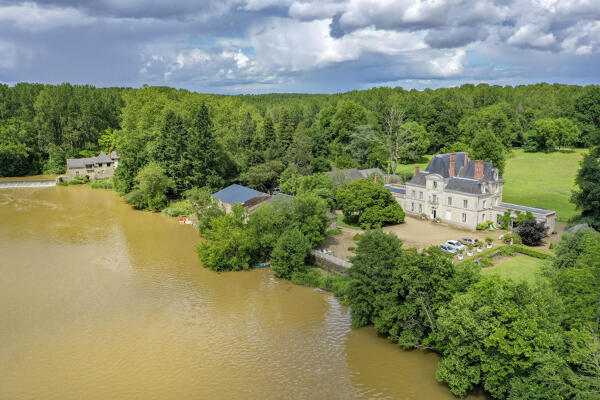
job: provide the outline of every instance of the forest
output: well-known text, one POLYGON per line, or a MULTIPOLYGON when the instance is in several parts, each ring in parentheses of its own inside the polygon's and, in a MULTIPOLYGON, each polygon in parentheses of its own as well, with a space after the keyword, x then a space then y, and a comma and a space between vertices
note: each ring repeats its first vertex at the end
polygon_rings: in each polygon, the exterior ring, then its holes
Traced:
POLYGON ((176 184, 168 195, 176 197, 193 183, 217 189, 231 182, 239 182, 260 190, 271 189, 294 177, 337 168, 378 167, 387 172, 395 172, 399 164, 416 161, 423 155, 443 151, 468 150, 474 158, 490 159, 502 170, 507 152, 515 146, 532 151, 552 152, 569 146, 590 147, 598 141, 600 120, 600 87, 539 84, 513 87, 469 85, 453 88, 421 91, 398 88, 380 88, 329 95, 279 94, 230 96, 201 94, 166 87, 120 88, 98 88, 65 84, 59 86, 21 83, 13 86, 0 85, 0 176, 18 176, 44 173, 55 174, 64 172, 66 158, 96 155, 99 151, 116 149, 126 161, 119 175, 121 192, 130 192, 136 175, 149 161, 156 161, 171 174, 176 184), (195 162, 186 162, 186 155, 195 162))

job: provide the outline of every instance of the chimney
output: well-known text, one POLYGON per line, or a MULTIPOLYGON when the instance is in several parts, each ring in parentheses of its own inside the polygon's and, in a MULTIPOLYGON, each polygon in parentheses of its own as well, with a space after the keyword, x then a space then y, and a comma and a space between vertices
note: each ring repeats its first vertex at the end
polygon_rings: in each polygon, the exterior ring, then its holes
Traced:
POLYGON ((475 169, 474 178, 478 180, 482 179, 483 178, 484 166, 484 161, 482 160, 476 160, 475 163, 475 169))
POLYGON ((419 174, 420 170, 420 168, 417 164, 415 167, 415 176, 419 174))
POLYGON ((449 175, 451 177, 455 176, 456 166, 456 155, 455 153, 451 153, 450 156, 449 175))

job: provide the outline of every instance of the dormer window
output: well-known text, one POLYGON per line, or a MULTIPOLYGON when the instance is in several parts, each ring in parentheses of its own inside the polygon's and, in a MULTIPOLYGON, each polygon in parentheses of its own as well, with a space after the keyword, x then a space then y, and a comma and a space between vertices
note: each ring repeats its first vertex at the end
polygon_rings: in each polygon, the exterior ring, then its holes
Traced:
POLYGON ((433 188, 436 189, 437 189, 437 181, 433 181, 433 188))

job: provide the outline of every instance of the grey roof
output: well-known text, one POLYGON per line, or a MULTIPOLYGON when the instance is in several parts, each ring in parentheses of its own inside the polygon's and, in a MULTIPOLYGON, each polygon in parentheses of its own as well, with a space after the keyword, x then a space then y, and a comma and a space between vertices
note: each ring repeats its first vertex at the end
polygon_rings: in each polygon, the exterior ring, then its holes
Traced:
POLYGON ((67 169, 73 169, 84 168, 88 165, 95 166, 100 163, 108 163, 114 161, 107 156, 103 151, 98 156, 94 157, 84 158, 71 159, 67 159, 67 169))
POLYGON ((449 179, 447 184, 444 190, 451 191, 462 192, 466 193, 475 194, 484 194, 487 192, 482 192, 482 184, 480 181, 473 179, 455 177, 449 179))
POLYGON ((281 193, 276 193, 278 194, 271 195, 267 201, 266 200, 267 204, 268 204, 272 203, 276 201, 289 201, 293 199, 293 196, 287 194, 281 193))
POLYGON ((261 195, 265 195, 264 193, 236 184, 232 184, 226 188, 219 191, 213 194, 212 197, 216 198, 224 202, 232 205, 238 203, 244 204, 247 201, 261 195))
POLYGON ((96 162, 99 163, 103 163, 112 162, 112 159, 107 156, 104 152, 101 152, 96 158, 96 162))
POLYGON ((534 214, 540 214, 545 216, 549 216, 556 213, 555 211, 545 209, 519 205, 509 203, 501 202, 500 204, 494 207, 505 209, 508 210, 508 209, 516 211, 526 212, 529 211, 534 214))
POLYGON ((406 183, 409 184, 421 186, 425 187, 426 183, 426 176, 429 174, 426 172, 419 172, 417 175, 413 176, 409 182, 406 183))
POLYGON ((120 159, 120 157, 116 151, 114 150, 112 150, 109 154, 109 155, 112 160, 119 159, 120 159))
MULTIPOLYGON (((497 181, 497 169, 492 166, 494 165, 490 162, 484 162, 483 181, 489 182, 490 181, 497 181)), ((463 167, 459 170, 457 175, 460 177, 474 179, 475 175, 475 161, 471 160, 463 167)))
MULTIPOLYGON (((349 178, 352 180, 360 179, 364 179, 368 178, 371 174, 376 173, 380 175, 385 175, 381 169, 377 168, 364 169, 360 170, 356 168, 347 169, 341 170, 347 178, 349 178)), ((332 176, 338 170, 334 169, 330 173, 332 176)))
MULTIPOLYGON (((449 178, 450 156, 452 155, 448 153, 446 154, 439 154, 434 156, 430 161, 428 165, 425 170, 430 173, 435 173, 440 175, 445 178, 449 178)), ((456 161, 455 174, 457 174, 460 169, 465 163, 465 159, 468 160, 468 154, 464 152, 453 153, 456 155, 456 161)))
POLYGON ((578 224, 573 226, 565 231, 564 233, 572 234, 580 230, 591 230, 591 229, 587 223, 581 223, 583 224, 578 224))

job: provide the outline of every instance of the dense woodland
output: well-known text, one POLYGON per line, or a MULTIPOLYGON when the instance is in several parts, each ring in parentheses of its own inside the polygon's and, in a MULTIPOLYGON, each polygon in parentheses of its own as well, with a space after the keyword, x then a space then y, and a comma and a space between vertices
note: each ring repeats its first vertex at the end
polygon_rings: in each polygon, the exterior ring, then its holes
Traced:
POLYGON ((600 86, 539 85, 512 87, 482 85, 423 91, 382 88, 331 95, 276 94, 249 96, 218 96, 160 87, 98 89, 88 86, 20 84, 13 87, 0 85, 0 177, 64 172, 66 158, 96 155, 100 151, 117 150, 122 158, 113 181, 116 188, 136 209, 167 210, 173 215, 197 213, 200 234, 207 239, 196 248, 204 266, 218 271, 248 269, 253 263, 269 261, 276 276, 330 289, 351 307, 354 327, 373 325, 378 332, 407 348, 430 348, 443 356, 436 377, 461 397, 479 386, 496 399, 600 399, 600 237, 593 229, 565 237, 539 279, 529 284, 482 276, 474 263, 453 265, 450 257, 435 247, 422 251, 404 248, 397 237, 374 228, 358 236, 349 278, 324 278, 305 264, 309 250, 324 240, 329 223, 328 210, 342 209, 347 219, 366 229, 404 221, 404 211, 380 184, 369 179, 347 183, 328 173, 332 168, 378 168, 395 174, 399 164, 417 161, 425 154, 449 151, 468 151, 473 158, 491 161, 502 171, 507 153, 517 146, 529 151, 552 152, 575 146, 589 148, 576 178, 578 190, 571 198, 581 212, 579 219, 600 230, 600 86), (211 193, 235 181, 265 192, 277 187, 296 197, 289 201, 272 202, 247 217, 239 205, 227 216, 211 198, 211 193))

